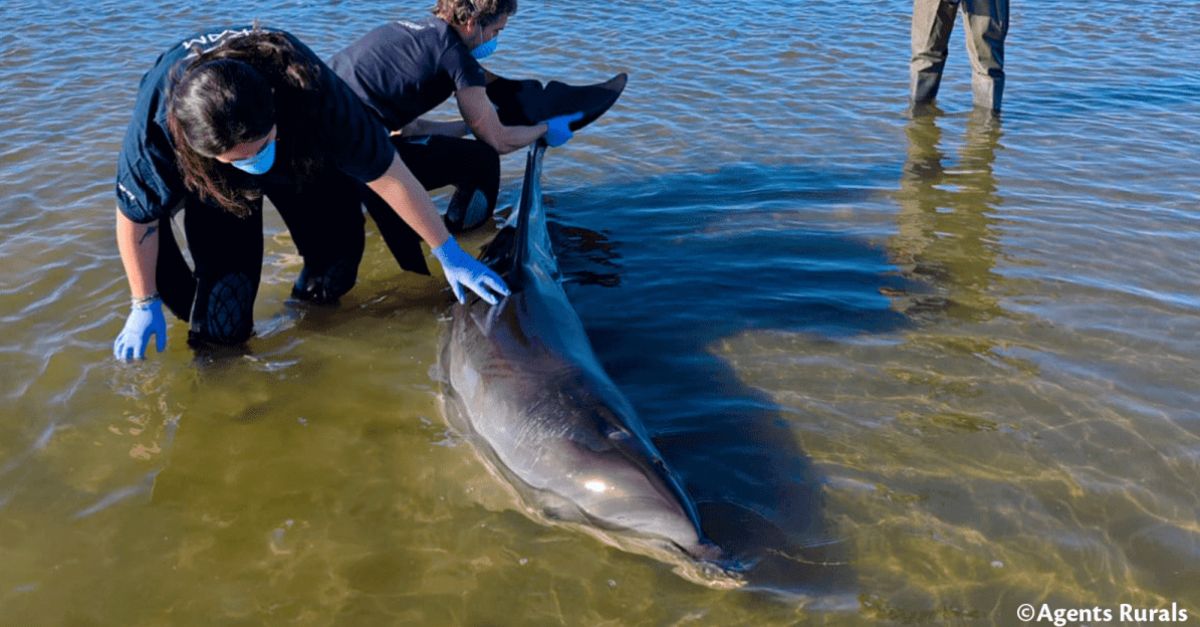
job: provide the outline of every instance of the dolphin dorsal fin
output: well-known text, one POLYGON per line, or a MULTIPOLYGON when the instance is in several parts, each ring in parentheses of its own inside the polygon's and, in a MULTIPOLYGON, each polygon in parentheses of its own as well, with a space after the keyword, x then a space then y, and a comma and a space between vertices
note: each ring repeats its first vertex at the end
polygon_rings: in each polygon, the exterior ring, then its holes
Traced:
MULTIPOLYGON (((512 266, 514 272, 520 272, 531 269, 535 264, 553 263, 554 256, 550 246, 541 189, 541 177, 542 163, 546 148, 544 141, 538 140, 529 148, 518 209, 516 231, 514 244, 512 266)), ((556 273, 552 265, 549 271, 556 273)))

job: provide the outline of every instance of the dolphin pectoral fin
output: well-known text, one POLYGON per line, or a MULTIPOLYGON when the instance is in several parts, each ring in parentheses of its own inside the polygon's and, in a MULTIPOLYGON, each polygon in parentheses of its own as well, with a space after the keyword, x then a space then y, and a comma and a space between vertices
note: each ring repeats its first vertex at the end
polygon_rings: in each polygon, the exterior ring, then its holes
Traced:
POLYGON ((550 521, 559 522, 579 522, 584 519, 577 505, 569 500, 553 492, 547 491, 538 491, 537 500, 541 515, 550 521))
POLYGON ((551 520, 564 522, 570 520, 566 510, 561 507, 544 507, 542 510, 542 515, 551 520))

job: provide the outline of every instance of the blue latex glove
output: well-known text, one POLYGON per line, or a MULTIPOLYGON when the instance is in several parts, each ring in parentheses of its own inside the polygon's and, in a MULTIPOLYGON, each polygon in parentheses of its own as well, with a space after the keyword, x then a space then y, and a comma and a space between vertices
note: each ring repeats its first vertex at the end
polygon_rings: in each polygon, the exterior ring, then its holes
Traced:
POLYGON ((157 351, 161 353, 167 346, 166 324, 162 308, 161 300, 157 295, 147 302, 134 305, 123 329, 114 342, 114 356, 119 360, 144 359, 150 336, 155 335, 157 351))
POLYGON ((432 251, 442 266, 446 278, 459 303, 465 303, 464 285, 489 304, 494 305, 500 300, 496 296, 507 296, 511 293, 502 278, 483 264, 465 252, 452 236, 443 244, 432 251))
POLYGON ((553 147, 557 147, 564 144, 573 137, 573 132, 569 129, 569 124, 582 118, 584 113, 577 112, 575 113, 553 117, 546 120, 547 130, 545 136, 545 140, 548 146, 553 147))

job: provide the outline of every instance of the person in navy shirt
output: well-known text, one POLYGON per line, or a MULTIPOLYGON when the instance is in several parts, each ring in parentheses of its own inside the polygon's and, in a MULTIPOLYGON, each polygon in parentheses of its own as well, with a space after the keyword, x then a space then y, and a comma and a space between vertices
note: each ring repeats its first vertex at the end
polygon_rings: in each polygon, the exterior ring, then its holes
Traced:
MULTIPOLYGON (((446 223, 452 232, 467 230, 484 223, 494 210, 500 177, 499 155, 520 149, 544 137, 550 146, 560 146, 573 136, 568 125, 582 114, 560 115, 529 126, 503 125, 487 93, 487 85, 496 78, 478 63, 496 49, 498 37, 517 8, 517 0, 438 0, 433 10, 434 17, 419 21, 398 20, 378 27, 332 57, 329 65, 390 131, 399 156, 427 190, 450 185, 456 188, 446 212, 446 223), (420 117, 454 96, 463 119, 459 121, 435 122, 420 117), (473 132, 475 139, 463 138, 473 132)), ((423 258, 411 254, 416 241, 373 194, 363 193, 364 203, 402 267, 423 271, 423 258)))
POLYGON ((190 324, 189 343, 239 344, 252 336, 252 309, 260 278, 262 258, 262 197, 268 197, 280 212, 305 263, 292 293, 296 298, 331 303, 353 286, 363 249, 363 221, 359 200, 337 193, 347 179, 370 188, 395 215, 432 247, 457 298, 464 301, 464 286, 491 303, 508 292, 501 278, 462 250, 448 232, 426 192, 400 160, 382 125, 364 108, 360 99, 306 46, 287 32, 252 26, 211 31, 181 40, 171 47, 142 78, 134 113, 119 156, 116 182, 118 247, 133 296, 132 310, 114 345, 114 356, 123 360, 144 357, 150 337, 155 336, 160 353, 167 344, 162 304, 190 324), (185 263, 168 221, 180 209, 193 268, 185 263))

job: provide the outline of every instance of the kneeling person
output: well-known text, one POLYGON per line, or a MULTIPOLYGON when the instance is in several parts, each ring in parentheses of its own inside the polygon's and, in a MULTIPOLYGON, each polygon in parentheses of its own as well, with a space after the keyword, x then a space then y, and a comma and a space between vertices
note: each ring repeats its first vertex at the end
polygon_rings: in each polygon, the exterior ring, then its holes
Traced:
MULTIPOLYGON (((478 62, 496 49, 498 36, 517 9, 517 0, 438 0, 433 17, 419 22, 396 21, 375 29, 331 58, 330 66, 390 131, 399 156, 427 190, 450 185, 456 187, 444 219, 452 232, 468 230, 484 223, 494 210, 500 179, 499 156, 520 149, 544 137, 549 146, 560 146, 573 136, 568 125, 580 116, 575 114, 557 116, 530 126, 511 126, 502 124, 485 88, 496 77, 485 70, 478 62), (463 121, 433 122, 420 117, 447 100, 454 95, 463 121), (472 132, 476 139, 463 138, 472 132)), ((414 236, 385 209, 374 194, 365 193, 364 202, 393 253, 405 269, 427 272, 414 236)))
POLYGON ((491 302, 508 291, 501 278, 464 252, 447 231, 429 197, 396 154, 383 127, 363 107, 360 99, 308 48, 287 32, 245 27, 207 33, 183 40, 164 53, 142 80, 133 119, 126 134, 117 169, 117 241, 133 297, 133 309, 113 347, 117 359, 143 358, 151 335, 155 335, 160 352, 167 345, 162 303, 190 325, 189 342, 238 345, 252 335, 252 308, 260 281, 262 258, 262 196, 267 196, 280 212, 306 265, 294 293, 314 301, 332 301, 354 285, 363 250, 363 220, 357 196, 330 193, 343 178, 368 186, 392 212, 433 248, 457 297, 463 299, 463 285, 491 302), (170 216, 183 208, 184 227, 194 267, 188 268, 170 230, 170 216))

